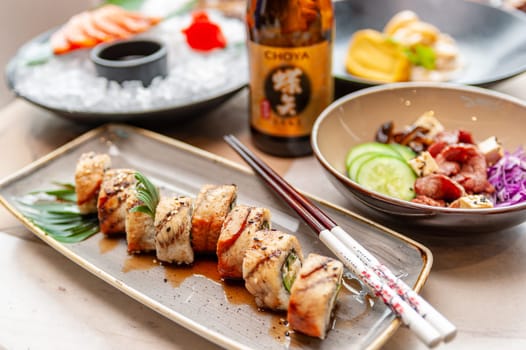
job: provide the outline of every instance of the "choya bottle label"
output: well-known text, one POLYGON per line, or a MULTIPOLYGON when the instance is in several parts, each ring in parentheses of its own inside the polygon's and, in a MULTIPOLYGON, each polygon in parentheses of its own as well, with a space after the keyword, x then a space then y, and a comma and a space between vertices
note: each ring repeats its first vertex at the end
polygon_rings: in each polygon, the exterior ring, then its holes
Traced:
POLYGON ((250 93, 251 125, 259 131, 268 135, 286 137, 297 137, 309 135, 315 120, 325 107, 332 102, 333 94, 333 87, 331 67, 331 47, 328 41, 305 47, 287 48, 265 46, 249 41, 248 46, 250 61, 250 93))

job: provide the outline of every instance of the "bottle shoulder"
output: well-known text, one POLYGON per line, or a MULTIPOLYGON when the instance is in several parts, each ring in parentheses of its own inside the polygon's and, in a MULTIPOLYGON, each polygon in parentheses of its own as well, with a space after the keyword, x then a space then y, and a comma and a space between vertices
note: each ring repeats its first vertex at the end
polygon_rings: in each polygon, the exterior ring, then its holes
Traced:
POLYGON ((256 0, 249 0, 247 3, 247 15, 246 20, 248 36, 249 40, 257 43, 280 47, 295 46, 306 46, 325 41, 331 41, 333 36, 333 13, 332 2, 327 0, 266 1, 256 0))

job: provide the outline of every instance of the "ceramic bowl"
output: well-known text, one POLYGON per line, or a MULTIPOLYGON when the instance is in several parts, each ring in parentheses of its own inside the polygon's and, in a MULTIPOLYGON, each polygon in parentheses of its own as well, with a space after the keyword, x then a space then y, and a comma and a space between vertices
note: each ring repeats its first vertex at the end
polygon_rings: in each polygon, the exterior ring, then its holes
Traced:
POLYGON ((158 76, 165 77, 168 71, 167 64, 167 50, 164 44, 159 41, 148 39, 134 39, 101 44, 94 47, 90 53, 90 57, 95 66, 98 75, 119 82, 134 80, 141 80, 144 86, 148 86, 154 78, 158 76))
POLYGON ((510 11, 483 3, 491 1, 445 0, 366 0, 348 0, 334 2, 336 29, 333 58, 333 73, 336 78, 338 85, 361 88, 380 84, 349 74, 345 68, 345 61, 350 39, 357 30, 369 28, 381 31, 392 16, 401 10, 412 10, 424 21, 433 25, 456 40, 464 66, 451 82, 469 85, 486 86, 511 77, 526 71, 526 15, 518 11, 510 11))
POLYGON ((315 123, 311 139, 313 151, 332 183, 367 215, 384 223, 401 224, 441 232, 483 232, 494 231, 514 226, 526 220, 526 203, 506 207, 482 209, 462 209, 427 206, 397 199, 370 191, 346 177, 345 162, 346 154, 352 146, 374 140, 376 129, 385 122, 393 120, 396 131, 410 124, 425 112, 432 111, 447 129, 462 129, 471 131, 476 141, 481 141, 490 136, 497 136, 507 151, 514 151, 519 145, 525 144, 526 102, 500 93, 480 88, 442 83, 398 83, 367 88, 347 95, 337 100, 324 110, 315 123))

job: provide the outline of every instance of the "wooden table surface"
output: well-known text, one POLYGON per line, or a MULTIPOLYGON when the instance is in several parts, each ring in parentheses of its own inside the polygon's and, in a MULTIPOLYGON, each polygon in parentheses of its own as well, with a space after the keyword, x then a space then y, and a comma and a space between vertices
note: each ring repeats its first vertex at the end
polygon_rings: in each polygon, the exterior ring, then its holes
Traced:
MULTIPOLYGON (((74 264, 36 238, 2 207, 0 215, 0 349, 145 349, 185 349, 191 346, 197 349, 216 349, 217 346, 192 333, 145 307, 74 264)), ((457 325, 459 333, 455 340, 439 347, 451 349, 526 349, 526 300, 524 293, 526 284, 526 223, 514 228, 489 234, 452 237, 411 236, 410 232, 401 231, 430 248, 434 257, 432 272, 421 293, 425 298, 457 325)), ((0 178, 4 178, 93 127, 63 119, 18 98, 0 111, 0 178)), ((243 91, 222 106, 182 125, 147 126, 149 128, 242 163, 241 159, 221 141, 224 133, 233 133, 243 141, 249 142, 246 112, 247 92, 243 91)), ((352 210, 353 205, 330 185, 313 156, 294 159, 283 159, 263 155, 268 162, 298 188, 352 210)), ((406 329, 402 326, 385 345, 384 349, 419 349, 426 348, 406 329)), ((526 100, 526 73, 492 88, 526 100)))

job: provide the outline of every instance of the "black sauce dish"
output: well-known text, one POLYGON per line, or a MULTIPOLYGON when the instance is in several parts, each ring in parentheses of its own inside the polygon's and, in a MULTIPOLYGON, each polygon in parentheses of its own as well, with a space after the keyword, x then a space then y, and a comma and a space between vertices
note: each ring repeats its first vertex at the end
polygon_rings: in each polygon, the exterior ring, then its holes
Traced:
POLYGON ((90 53, 90 59, 94 64, 98 75, 117 82, 121 83, 125 81, 138 80, 142 82, 144 86, 149 86, 155 77, 166 77, 168 73, 167 60, 167 50, 165 44, 159 41, 150 39, 133 39, 100 44, 93 48, 90 53))

